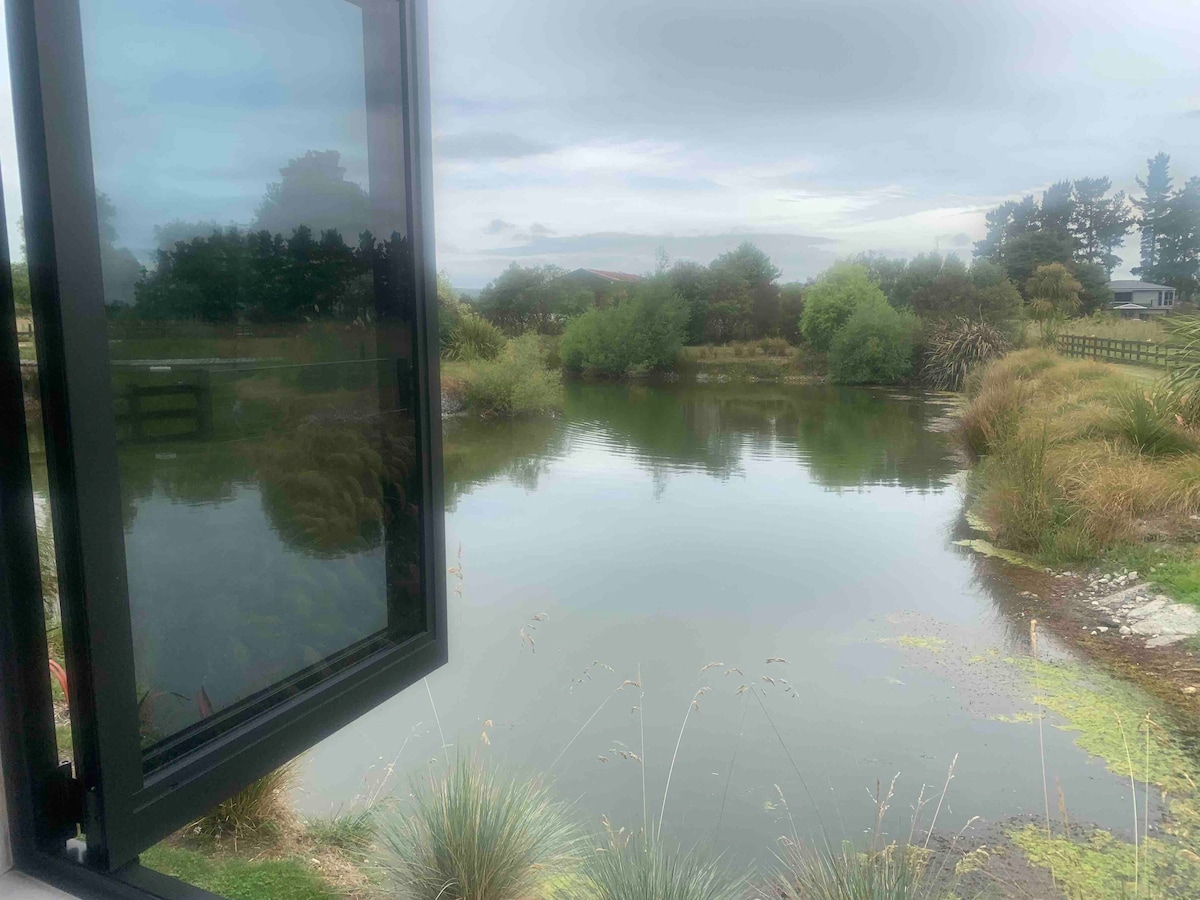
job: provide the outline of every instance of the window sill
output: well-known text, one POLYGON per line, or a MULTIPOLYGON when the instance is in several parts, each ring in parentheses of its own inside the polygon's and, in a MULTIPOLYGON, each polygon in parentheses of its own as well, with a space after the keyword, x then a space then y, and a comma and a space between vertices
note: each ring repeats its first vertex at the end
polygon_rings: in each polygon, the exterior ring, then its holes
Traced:
POLYGON ((19 872, 15 871, 11 871, 0 874, 0 896, 8 900, 62 900, 74 897, 19 872))

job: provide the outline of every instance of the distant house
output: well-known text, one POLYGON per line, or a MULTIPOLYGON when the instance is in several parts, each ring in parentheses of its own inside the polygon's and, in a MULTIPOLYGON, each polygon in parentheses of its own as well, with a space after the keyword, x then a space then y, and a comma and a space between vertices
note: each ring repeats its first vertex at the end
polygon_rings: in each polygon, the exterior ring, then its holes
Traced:
POLYGON ((1123 318, 1147 319, 1168 312, 1174 306, 1175 290, 1171 286, 1135 280, 1117 280, 1110 282, 1109 286, 1113 293, 1114 298, 1112 310, 1117 312, 1123 318))
POLYGON ((595 305, 601 307, 606 306, 618 297, 628 295, 632 288, 643 280, 641 276, 622 272, 580 268, 560 276, 554 283, 566 286, 571 290, 587 291, 593 294, 595 305))

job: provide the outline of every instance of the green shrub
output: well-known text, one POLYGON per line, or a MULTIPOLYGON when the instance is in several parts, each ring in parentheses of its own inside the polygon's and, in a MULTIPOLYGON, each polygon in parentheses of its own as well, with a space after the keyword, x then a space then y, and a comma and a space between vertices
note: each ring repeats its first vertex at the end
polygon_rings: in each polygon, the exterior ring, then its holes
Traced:
POLYGON ((467 409, 476 414, 486 416, 516 416, 545 413, 559 407, 563 399, 559 374, 546 369, 536 334, 531 333, 512 340, 503 352, 494 360, 480 360, 471 364, 463 375, 462 400, 467 409))
POLYGON ((508 341, 502 331, 490 322, 475 313, 468 310, 461 314, 444 348, 444 354, 447 358, 459 361, 494 360, 502 353, 508 341))
POLYGON ((931 335, 927 344, 923 374, 926 381, 935 389, 956 391, 962 388, 970 372, 1007 352, 1012 345, 1000 329, 985 322, 960 318, 954 322, 942 323, 931 335))
POLYGON ((846 384, 877 383, 884 384, 895 383, 909 376, 913 370, 914 343, 919 321, 909 313, 897 311, 890 306, 871 303, 860 306, 836 334, 830 352, 830 368, 832 379, 836 382, 846 384))
POLYGON ((445 772, 415 781, 411 787, 412 807, 410 814, 394 813, 380 823, 380 838, 386 853, 382 866, 400 895, 411 900, 500 900, 543 896, 546 885, 577 865, 579 835, 568 814, 568 805, 552 801, 546 788, 536 782, 496 772, 470 757, 460 756, 445 772))
POLYGON ((672 366, 683 344, 688 318, 688 310, 665 278, 655 278, 641 284, 633 297, 604 308, 593 308, 573 320, 564 331, 559 349, 564 368, 573 371, 605 375, 623 375, 633 370, 667 368, 672 366))
POLYGON ((437 277, 436 292, 438 307, 438 325, 440 349, 442 353, 446 352, 455 329, 467 308, 457 295, 452 286, 448 275, 440 272, 437 277))
POLYGON ((705 900, 743 900, 748 882, 744 876, 723 866, 718 858, 711 857, 696 849, 686 852, 665 846, 662 840, 622 839, 610 835, 610 845, 600 849, 587 858, 583 868, 583 878, 566 894, 572 900, 705 900))
POLYGON ((836 335, 860 306, 887 307, 886 297, 870 277, 866 267, 858 265, 836 264, 811 287, 806 290, 804 308, 800 321, 800 330, 813 349, 819 352, 830 352, 836 335))

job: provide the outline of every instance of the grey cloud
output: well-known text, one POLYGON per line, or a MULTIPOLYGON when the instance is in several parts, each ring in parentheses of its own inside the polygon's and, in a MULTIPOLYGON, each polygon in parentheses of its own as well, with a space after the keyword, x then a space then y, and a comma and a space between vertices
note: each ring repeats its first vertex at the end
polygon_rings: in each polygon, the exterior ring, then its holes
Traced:
POLYGON ((498 235, 507 232, 513 231, 517 228, 516 224, 497 218, 491 221, 483 230, 485 234, 492 235, 498 235))
POLYGON ((469 131, 441 136, 436 143, 436 154, 446 159, 478 161, 521 158, 546 153, 553 149, 550 145, 507 132, 469 131))
POLYGON ((536 222, 531 225, 529 230, 530 234, 537 236, 546 236, 556 234, 553 230, 539 223, 536 222))

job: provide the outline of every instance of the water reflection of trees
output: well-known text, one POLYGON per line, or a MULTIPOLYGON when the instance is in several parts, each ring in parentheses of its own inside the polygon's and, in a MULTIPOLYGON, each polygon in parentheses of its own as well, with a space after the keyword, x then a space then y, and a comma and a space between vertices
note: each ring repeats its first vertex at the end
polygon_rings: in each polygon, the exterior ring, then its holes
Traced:
POLYGON ((696 468, 721 479, 737 472, 748 455, 792 454, 820 484, 835 489, 881 484, 894 484, 918 490, 937 489, 956 468, 944 436, 930 430, 930 423, 944 413, 940 405, 916 399, 897 399, 885 392, 820 385, 733 384, 729 385, 675 384, 660 387, 580 385, 568 392, 566 414, 574 421, 594 421, 620 448, 631 453, 654 472, 696 468))
POLYGON ((566 434, 559 419, 541 418, 524 421, 487 421, 459 418, 445 421, 443 429, 443 452, 445 479, 445 501, 447 509, 454 509, 459 499, 475 487, 499 478, 506 478, 530 491, 535 490, 541 475, 554 460, 562 456, 566 441, 566 434))
POLYGON ((877 485, 895 485, 919 491, 938 490, 958 467, 945 436, 931 427, 945 412, 942 402, 881 391, 820 385, 734 384, 720 385, 702 384, 626 385, 569 383, 563 419, 494 423, 464 420, 447 423, 445 433, 447 496, 450 507, 473 486, 505 476, 532 489, 550 462, 587 442, 601 444, 607 451, 632 458, 649 471, 661 491, 674 472, 699 471, 723 480, 741 472, 746 458, 792 456, 819 484, 836 490, 877 485))

